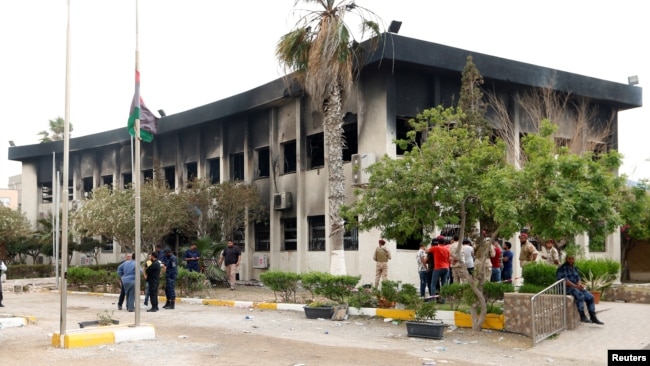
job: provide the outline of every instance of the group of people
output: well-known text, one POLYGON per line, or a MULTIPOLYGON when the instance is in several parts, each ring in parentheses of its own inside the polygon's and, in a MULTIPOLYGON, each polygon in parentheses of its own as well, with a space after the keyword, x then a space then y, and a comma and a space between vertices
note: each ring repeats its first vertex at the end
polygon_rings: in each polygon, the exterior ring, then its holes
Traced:
MULTIPOLYGON (((173 310, 175 306, 176 297, 175 284, 178 274, 178 259, 169 248, 163 249, 161 245, 157 245, 157 250, 149 254, 141 270, 143 276, 145 280, 145 293, 144 306, 148 306, 150 301, 151 307, 147 312, 158 312, 158 289, 161 274, 165 273, 165 290, 166 302, 163 308, 173 310)), ((121 285, 121 292, 117 303, 118 310, 122 310, 125 299, 127 311, 131 312, 135 311, 135 301, 136 297, 135 282, 136 268, 135 259, 131 253, 127 253, 123 262, 118 266, 117 271, 121 285)), ((239 247, 235 246, 232 240, 229 240, 227 246, 222 252, 218 263, 220 267, 224 261, 226 268, 231 290, 235 289, 236 274, 240 264, 241 254, 239 247)), ((186 269, 191 272, 200 272, 200 263, 201 255, 196 245, 192 244, 183 257, 186 263, 186 269)), ((2 299, 0 291, 0 305, 2 299)))
POLYGON ((442 236, 435 237, 428 248, 426 244, 422 243, 416 255, 420 284, 420 296, 424 297, 428 287, 430 296, 439 296, 441 287, 449 283, 466 283, 466 275, 473 276, 476 268, 483 271, 485 278, 495 282, 512 281, 512 262, 513 254, 511 250, 511 243, 506 241, 502 249, 499 241, 490 242, 488 238, 483 239, 489 244, 478 249, 482 251, 488 251, 488 253, 476 253, 477 249, 469 239, 465 238, 461 244, 456 234, 452 239, 442 236), (462 271, 463 263, 467 271, 467 275, 462 271), (483 254, 488 254, 482 262, 478 258, 483 258, 483 254))

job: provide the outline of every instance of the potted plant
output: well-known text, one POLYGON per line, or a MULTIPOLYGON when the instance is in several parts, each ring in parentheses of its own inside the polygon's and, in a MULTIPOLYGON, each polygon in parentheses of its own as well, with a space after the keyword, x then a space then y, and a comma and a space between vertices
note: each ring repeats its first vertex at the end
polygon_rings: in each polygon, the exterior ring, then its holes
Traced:
POLYGON ((581 281, 593 295, 595 303, 598 304, 602 293, 612 286, 612 284, 616 281, 620 268, 620 263, 610 259, 584 259, 576 261, 575 266, 577 267, 581 277, 581 281))
POLYGON ((436 319, 436 301, 425 301, 419 298, 410 305, 414 311, 415 317, 413 321, 406 321, 407 335, 410 337, 415 337, 437 339, 442 339, 444 335, 444 330, 446 326, 442 321, 436 319))
POLYGON ((360 276, 340 275, 334 275, 323 272, 310 272, 301 276, 302 285, 314 295, 319 295, 329 300, 329 302, 313 301, 308 305, 304 307, 306 317, 311 319, 318 318, 333 318, 333 315, 338 320, 337 314, 341 312, 344 316, 347 311, 347 303, 360 279, 360 276))

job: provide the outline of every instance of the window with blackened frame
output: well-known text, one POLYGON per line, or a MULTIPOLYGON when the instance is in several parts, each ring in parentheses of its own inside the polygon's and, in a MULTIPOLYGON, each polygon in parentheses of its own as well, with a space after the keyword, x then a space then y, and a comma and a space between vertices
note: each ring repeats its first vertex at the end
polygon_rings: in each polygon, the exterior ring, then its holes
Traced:
POLYGON ((308 163, 308 168, 310 169, 324 167, 324 158, 325 154, 324 143, 324 133, 318 133, 313 135, 307 136, 306 143, 308 163))
POLYGON ((255 252, 266 252, 270 251, 270 225, 267 223, 255 223, 255 252))
POLYGON ((93 177, 84 177, 83 179, 82 177, 83 189, 83 194, 84 198, 90 198, 94 187, 93 186, 93 177))
POLYGON ((283 143, 282 146, 284 159, 284 163, 283 172, 284 174, 296 172, 297 167, 296 164, 296 142, 297 141, 294 140, 283 143))
POLYGON ((312 216, 308 217, 309 229, 309 244, 308 251, 325 251, 326 241, 326 230, 325 215, 319 216, 312 216))
POLYGON ((282 218, 283 231, 282 250, 285 251, 293 251, 297 250, 297 218, 282 218))
POLYGON ((210 183, 214 185, 220 183, 220 158, 215 158, 213 159, 209 159, 208 161, 209 175, 210 179, 210 183))
POLYGON ((342 155, 343 161, 347 162, 351 160, 351 156, 358 153, 358 142, 357 121, 343 125, 343 135, 345 143, 342 151, 342 155))
POLYGON ((256 178, 265 178, 270 177, 270 151, 268 147, 263 147, 265 148, 260 148, 256 150, 257 162, 257 167, 256 178))
POLYGON ((130 173, 126 173, 122 174, 122 187, 124 188, 128 188, 132 183, 132 174, 130 173))
POLYGON ((190 183, 198 177, 198 164, 195 162, 189 162, 191 163, 186 163, 186 183, 190 183))
POLYGON ((166 183, 167 181, 168 188, 173 190, 176 188, 175 183, 175 169, 174 165, 169 167, 165 167, 164 170, 164 176, 166 183))
POLYGON ((240 153, 230 154, 230 168, 231 180, 236 181, 244 181, 244 153, 242 152, 240 153))
MULTIPOLYGON (((409 140, 407 133, 413 129, 408 121, 414 117, 398 116, 396 120, 396 140, 409 140)), ((409 143, 404 150, 399 144, 396 144, 396 155, 403 155, 407 151, 411 151, 413 148, 413 144, 409 143)), ((422 133, 417 131, 414 143, 422 144, 422 133)))

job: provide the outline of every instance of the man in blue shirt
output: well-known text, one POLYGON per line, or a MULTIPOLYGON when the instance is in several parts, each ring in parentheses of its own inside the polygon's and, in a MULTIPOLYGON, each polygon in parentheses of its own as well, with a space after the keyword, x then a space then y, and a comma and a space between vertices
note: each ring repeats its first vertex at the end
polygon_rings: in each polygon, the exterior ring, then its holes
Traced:
POLYGON ((175 280, 176 282, 178 268, 177 263, 177 258, 173 254, 169 248, 165 249, 165 255, 162 263, 166 266, 165 278, 165 293, 167 301, 163 308, 166 309, 175 309, 175 280))
POLYGON ((574 264, 575 262, 575 255, 567 254, 565 262, 556 270, 556 280, 565 279, 566 283, 566 291, 574 297, 580 316, 580 321, 587 323, 604 324, 596 316, 594 301, 593 295, 582 285, 578 269, 574 264), (587 318, 584 312, 584 306, 583 302, 587 304, 590 319, 587 318))
POLYGON ((122 285, 126 296, 126 307, 129 312, 133 312, 135 309, 135 276, 136 264, 132 257, 130 260, 126 260, 119 265, 117 269, 118 276, 121 278, 122 285))
POLYGON ((199 260, 200 262, 200 253, 197 249, 197 246, 193 243, 185 253, 184 259, 186 262, 186 267, 188 271, 193 272, 200 272, 199 260))
POLYGON ((503 268, 501 274, 501 280, 504 282, 512 282, 512 264, 514 255, 511 249, 511 243, 507 241, 504 244, 504 249, 502 254, 502 258, 503 268))

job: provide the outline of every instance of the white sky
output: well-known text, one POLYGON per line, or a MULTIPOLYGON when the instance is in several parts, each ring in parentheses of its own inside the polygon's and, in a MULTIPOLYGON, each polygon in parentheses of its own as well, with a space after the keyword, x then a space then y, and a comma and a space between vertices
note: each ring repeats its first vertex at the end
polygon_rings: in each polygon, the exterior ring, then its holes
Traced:
MULTIPOLYGON (((402 20, 401 35, 622 83, 631 75, 638 75, 641 87, 650 80, 649 43, 650 25, 640 2, 632 0, 605 1, 601 0, 582 1, 459 0, 449 1, 421 0, 357 0, 358 4, 371 9, 388 24, 392 20, 402 20)), ((150 110, 164 109, 168 115, 194 108, 253 88, 282 76, 274 52, 277 40, 295 24, 292 15, 294 0, 258 0, 236 1, 199 0, 140 0, 140 47, 141 93, 150 110)), ((7 161, 8 140, 13 140, 18 146, 38 143, 38 131, 48 130, 48 120, 65 114, 66 0, 0 0, 0 109, 3 116, 0 144, 0 188, 7 186, 8 176, 20 174, 20 163, 7 161)), ((74 127, 72 138, 126 126, 134 84, 135 24, 135 0, 71 0, 71 121, 74 127)), ((650 178, 649 110, 647 89, 644 98, 645 107, 621 113, 619 121, 619 147, 626 159, 621 171, 633 179, 650 178)))

